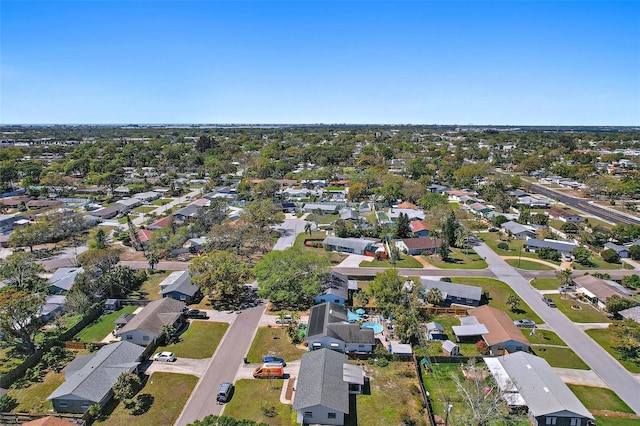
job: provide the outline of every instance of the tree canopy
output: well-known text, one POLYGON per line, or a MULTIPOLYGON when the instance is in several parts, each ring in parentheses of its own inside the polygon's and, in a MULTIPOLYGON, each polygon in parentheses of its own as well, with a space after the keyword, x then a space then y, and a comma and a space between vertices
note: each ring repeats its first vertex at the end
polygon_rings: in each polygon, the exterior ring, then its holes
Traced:
POLYGON ((200 288, 202 293, 209 296, 212 305, 218 309, 237 309, 246 293, 245 285, 253 278, 251 271, 238 255, 227 251, 211 251, 194 259, 189 268, 192 276, 192 283, 200 288))

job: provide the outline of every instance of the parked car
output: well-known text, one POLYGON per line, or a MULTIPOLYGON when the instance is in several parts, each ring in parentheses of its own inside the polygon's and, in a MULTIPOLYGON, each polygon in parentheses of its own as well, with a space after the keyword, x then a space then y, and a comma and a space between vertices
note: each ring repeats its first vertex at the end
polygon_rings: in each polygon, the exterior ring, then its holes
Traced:
POLYGON ((198 319, 207 319, 209 318, 206 312, 201 310, 196 309, 192 309, 185 312, 185 317, 189 318, 198 319))
POLYGON ((550 298, 546 297, 542 297, 543 301, 550 307, 554 307, 555 309, 556 305, 555 302, 550 298))
POLYGON ((233 394, 234 385, 232 383, 228 382, 224 382, 220 385, 219 390, 217 396, 217 402, 219 403, 223 403, 228 402, 231 398, 233 394))
POLYGON ((558 289, 558 291, 562 293, 565 292, 570 292, 574 290, 575 289, 571 286, 560 286, 558 289))
POLYGON ((263 358, 263 364, 270 363, 277 363, 282 364, 283 367, 286 367, 286 363, 284 359, 272 356, 266 356, 264 357, 263 358))
POLYGON ((531 328, 535 327, 535 322, 531 320, 527 319, 522 319, 518 320, 515 320, 513 324, 520 328, 531 328))
POLYGON ((157 353, 152 357, 153 361, 154 361, 175 362, 177 358, 176 358, 172 352, 168 352, 166 351, 164 352, 157 353))
POLYGON ((287 314, 282 318, 279 317, 275 319, 276 324, 290 324, 293 322, 293 318, 292 315, 287 314))

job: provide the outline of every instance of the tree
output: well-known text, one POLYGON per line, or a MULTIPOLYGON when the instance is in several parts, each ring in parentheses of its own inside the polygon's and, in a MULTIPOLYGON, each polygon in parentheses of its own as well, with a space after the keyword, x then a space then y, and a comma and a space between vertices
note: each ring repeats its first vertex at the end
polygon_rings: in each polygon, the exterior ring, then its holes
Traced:
POLYGON ((610 313, 616 315, 619 311, 633 307, 637 305, 636 301, 628 298, 617 295, 613 295, 606 298, 606 310, 610 313))
POLYGON ((211 231, 211 228, 215 225, 221 224, 226 217, 228 206, 226 202, 218 198, 215 198, 211 200, 209 205, 203 207, 199 210, 195 221, 192 227, 192 231, 197 234, 205 234, 211 231))
POLYGON ((155 264, 156 266, 159 262, 159 256, 154 252, 148 252, 146 256, 149 265, 149 269, 152 273, 154 270, 155 264))
POLYGON ((560 286, 568 286, 572 285, 573 281, 573 272, 569 269, 565 269, 561 270, 558 270, 554 273, 559 280, 560 286))
POLYGON ((631 245, 629 249, 631 259, 634 260, 640 260, 640 245, 631 245))
POLYGON ((141 380, 136 374, 123 372, 119 375, 117 380, 114 384, 112 388, 114 393, 115 398, 123 402, 132 398, 135 394, 141 385, 141 380))
POLYGON ((622 285, 626 288, 632 289, 636 289, 640 288, 640 276, 639 276, 635 274, 631 274, 633 275, 623 277, 622 280, 622 285))
POLYGON ((368 305, 370 299, 368 293, 364 291, 356 291, 353 296, 353 300, 354 306, 359 307, 364 307, 368 305))
POLYGON ((615 350, 619 351, 623 359, 632 361, 637 364, 640 363, 640 324, 632 319, 628 318, 621 321, 615 321, 609 325, 609 329, 613 337, 612 340, 612 346, 615 350))
POLYGON ((347 200, 350 202, 357 202, 361 201, 365 199, 370 195, 369 191, 367 187, 364 183, 358 182, 354 182, 348 187, 347 200))
POLYGON ((245 284, 253 278, 251 271, 238 255, 227 251, 212 251, 196 258, 190 265, 190 270, 192 277, 192 283, 198 287, 203 294, 208 295, 212 305, 218 309, 237 309, 241 303, 246 294, 245 284))
POLYGON ((461 226, 455 216, 454 212, 451 211, 442 227, 441 237, 451 248, 451 246, 456 247, 456 233, 457 229, 461 226))
POLYGON ((428 192, 417 201, 418 205, 427 210, 431 210, 434 206, 439 205, 447 205, 448 201, 446 196, 441 194, 428 192))
POLYGON ((603 260, 608 263, 618 263, 620 260, 620 256, 615 250, 608 248, 607 249, 603 250, 600 254, 603 260))
POLYGON ((377 273, 375 278, 371 283, 369 289, 370 294, 375 298, 377 308, 387 317, 392 314, 397 306, 402 304, 403 298, 402 288, 404 283, 404 279, 398 275, 398 271, 395 269, 388 269, 383 272, 377 273))
POLYGON ((463 414, 456 417, 456 424, 467 426, 484 426, 505 424, 505 418, 509 415, 506 406, 502 400, 502 394, 492 376, 490 374, 487 379, 483 379, 486 375, 482 370, 482 368, 475 365, 474 360, 470 360, 466 367, 468 380, 461 379, 459 374, 452 373, 451 377, 456 386, 457 395, 467 407, 463 414))
POLYGON ((30 251, 33 251, 33 246, 44 243, 47 241, 50 231, 46 223, 44 222, 38 222, 19 227, 17 229, 13 230, 9 237, 9 244, 13 247, 29 247, 30 251))
POLYGON ((85 270, 95 276, 96 276, 108 273, 114 265, 115 266, 119 261, 119 256, 120 252, 118 249, 111 248, 104 250, 88 250, 82 253, 77 257, 80 264, 85 270))
POLYGON ((24 252, 17 252, 10 255, 5 259, 0 261, 0 276, 5 280, 6 284, 18 290, 24 290, 33 293, 41 291, 45 289, 47 283, 45 279, 41 278, 39 274, 44 272, 43 266, 36 262, 32 254, 24 252))
POLYGON ((446 240, 442 240, 439 252, 442 261, 446 262, 450 260, 450 256, 451 252, 450 247, 447 241, 446 240))
POLYGON ((44 295, 38 295, 25 291, 7 287, 0 294, 0 330, 4 335, 5 340, 15 345, 16 349, 28 355, 35 353, 36 348, 34 340, 39 330, 41 324, 40 317, 40 309, 44 301, 44 295))
POLYGON ((572 252, 574 258, 576 262, 582 265, 588 266, 592 264, 591 258, 591 254, 590 250, 582 246, 580 246, 575 248, 572 252))
POLYGON ((312 226, 310 222, 305 222, 305 224, 304 231, 306 235, 308 233, 310 236, 312 233, 312 226))
POLYGON ((92 298, 87 294, 81 291, 74 287, 67 295, 65 304, 67 308, 74 312, 83 316, 87 314, 92 306, 93 302, 92 298))
POLYGON ((435 287, 428 290, 425 296, 427 302, 434 305, 438 305, 442 303, 444 299, 441 290, 435 287))
POLYGON ((106 232, 103 227, 98 227, 95 232, 93 232, 89 238, 88 243, 88 248, 98 250, 104 250, 108 248, 109 244, 106 232))
POLYGON ((514 294, 510 294, 507 299, 506 303, 509 308, 511 312, 517 312, 520 306, 521 301, 519 297, 514 294))
POLYGON ((396 238, 409 238, 412 234, 408 214, 404 213, 400 213, 398 220, 396 224, 396 230, 395 234, 396 238))
POLYGON ((264 199, 264 200, 255 201, 246 204, 244 209, 241 214, 241 218, 256 226, 261 230, 264 230, 269 227, 280 224, 284 221, 285 217, 283 212, 274 210, 271 200, 264 199))
POLYGON ((576 234, 578 233, 580 228, 577 224, 571 222, 567 222, 562 225, 561 228, 562 231, 567 234, 576 234))
POLYGON ((294 248, 290 248, 283 251, 271 251, 254 267, 254 272, 260 288, 259 293, 261 297, 268 298, 277 309, 291 309, 298 308, 305 309, 312 305, 314 297, 322 291, 322 283, 326 282, 329 274, 329 258, 325 255, 318 255, 309 251, 304 251, 294 248))

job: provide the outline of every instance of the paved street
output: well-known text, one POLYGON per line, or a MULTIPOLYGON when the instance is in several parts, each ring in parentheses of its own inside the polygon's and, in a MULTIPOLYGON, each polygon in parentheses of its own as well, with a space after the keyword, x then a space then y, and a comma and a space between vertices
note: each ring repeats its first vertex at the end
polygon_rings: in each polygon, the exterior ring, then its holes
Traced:
POLYGON ((196 420, 201 419, 210 414, 219 415, 223 406, 216 403, 216 395, 219 384, 226 381, 233 382, 237 372, 243 362, 255 334, 259 322, 265 308, 265 304, 241 311, 221 341, 206 370, 198 382, 175 425, 183 426, 196 420))
POLYGON ((297 235, 303 232, 307 221, 301 218, 296 218, 296 216, 291 214, 287 214, 286 218, 282 224, 273 228, 281 232, 281 235, 277 242, 274 246, 272 250, 284 250, 290 247, 292 247, 296 239, 297 235))
POLYGON ((510 286, 524 302, 528 304, 559 336, 599 377, 607 385, 638 414, 640 414, 640 383, 611 356, 556 308, 550 308, 542 301, 541 296, 518 271, 510 266, 487 246, 483 243, 474 247, 475 251, 486 259, 496 277, 510 286))

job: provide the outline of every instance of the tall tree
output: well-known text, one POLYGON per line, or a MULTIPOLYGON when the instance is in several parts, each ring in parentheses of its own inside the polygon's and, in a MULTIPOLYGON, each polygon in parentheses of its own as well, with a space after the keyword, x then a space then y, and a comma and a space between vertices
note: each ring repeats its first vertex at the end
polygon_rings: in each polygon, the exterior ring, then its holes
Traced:
POLYGON ((370 294, 375 298, 377 308, 386 316, 392 314, 397 306, 402 304, 403 298, 402 288, 404 283, 404 279, 398 275, 397 269, 388 269, 383 272, 377 273, 375 278, 371 283, 369 289, 370 294))
POLYGON ((259 284, 259 294, 263 297, 267 298, 279 309, 305 309, 312 305, 314 297, 322 291, 322 283, 326 282, 329 274, 329 260, 327 256, 320 256, 312 252, 304 251, 294 248, 290 248, 283 251, 273 251, 269 253, 255 266, 254 271, 259 284))
POLYGON ((109 244, 106 232, 103 227, 98 227, 90 236, 88 243, 88 248, 91 249, 103 250, 108 248, 109 244))
POLYGON ((408 214, 404 213, 400 213, 396 227, 396 238, 409 238, 412 234, 408 214))
POLYGON ((213 251, 194 259, 190 266, 190 272, 192 276, 192 283, 198 287, 204 295, 209 295, 212 305, 218 309, 237 309, 246 293, 246 289, 245 284, 253 278, 251 271, 238 255, 227 251, 213 251))
POLYGON ((241 214, 241 218, 256 226, 261 230, 266 230, 268 227, 280 224, 284 221, 285 217, 284 213, 274 210, 274 208, 271 201, 266 199, 247 203, 241 214))
POLYGON ((14 344, 17 349, 25 354, 30 355, 34 353, 36 348, 34 339, 39 330, 41 323, 39 316, 41 306, 44 302, 44 294, 39 295, 9 287, 0 292, 0 329, 4 334, 4 339, 9 342, 14 344))
POLYGON ((24 252, 17 252, 10 255, 5 259, 0 261, 0 275, 8 285, 18 290, 24 290, 33 293, 43 291, 46 286, 46 280, 38 276, 45 271, 42 266, 36 262, 32 254, 24 252))

